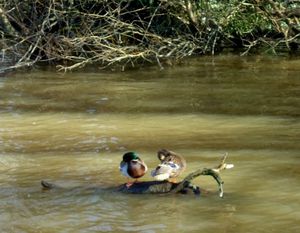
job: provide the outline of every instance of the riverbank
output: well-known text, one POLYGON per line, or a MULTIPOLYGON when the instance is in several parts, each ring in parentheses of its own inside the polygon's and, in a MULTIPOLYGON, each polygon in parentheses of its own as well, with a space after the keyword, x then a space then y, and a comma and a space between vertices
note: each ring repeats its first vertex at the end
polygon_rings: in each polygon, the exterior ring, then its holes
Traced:
POLYGON ((0 9, 0 35, 1 53, 2 61, 9 60, 9 65, 2 69, 2 71, 16 68, 31 67, 38 63, 45 63, 57 66, 58 70, 69 71, 81 68, 91 64, 103 69, 109 67, 118 67, 122 70, 142 64, 156 64, 162 68, 166 64, 175 63, 186 57, 193 55, 214 54, 222 52, 224 49, 239 50, 242 55, 255 52, 266 52, 275 54, 279 51, 285 51, 291 53, 299 52, 300 36, 299 18, 300 14, 300 1, 262 1, 254 0, 246 1, 230 0, 225 2, 213 1, 193 1, 189 0, 181 1, 147 0, 135 1, 99 1, 93 0, 79 1, 73 0, 41 2, 37 0, 12 2, 5 0, 0 9))

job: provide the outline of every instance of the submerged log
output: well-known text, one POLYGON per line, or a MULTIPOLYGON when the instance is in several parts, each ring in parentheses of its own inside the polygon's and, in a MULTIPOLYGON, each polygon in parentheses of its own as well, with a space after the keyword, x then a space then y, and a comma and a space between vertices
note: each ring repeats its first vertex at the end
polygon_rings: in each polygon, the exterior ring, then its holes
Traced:
MULTIPOLYGON (((197 177, 203 175, 208 176, 212 176, 217 183, 220 197, 223 197, 224 193, 223 188, 223 182, 220 175, 221 170, 229 169, 233 167, 233 164, 226 164, 225 161, 227 157, 227 152, 223 157, 220 164, 214 168, 207 168, 199 169, 191 173, 184 178, 181 182, 177 183, 170 182, 166 180, 164 181, 151 181, 137 182, 128 187, 125 183, 115 188, 115 190, 120 192, 134 194, 154 194, 181 193, 186 194, 191 192, 197 195, 200 195, 200 188, 197 186, 192 184, 191 181, 197 177)), ((57 188, 63 188, 56 185, 43 180, 42 179, 41 184, 44 190, 47 190, 57 188)))
POLYGON ((223 182, 218 172, 214 169, 203 168, 191 173, 187 176, 179 183, 174 183, 167 181, 155 181, 139 182, 135 183, 128 188, 125 183, 119 186, 118 190, 125 193, 138 194, 151 194, 174 193, 183 193, 185 194, 191 191, 198 196, 200 193, 200 188, 197 186, 192 184, 191 181, 195 178, 202 175, 208 175, 213 177, 216 181, 218 185, 219 191, 219 197, 223 197, 223 182))

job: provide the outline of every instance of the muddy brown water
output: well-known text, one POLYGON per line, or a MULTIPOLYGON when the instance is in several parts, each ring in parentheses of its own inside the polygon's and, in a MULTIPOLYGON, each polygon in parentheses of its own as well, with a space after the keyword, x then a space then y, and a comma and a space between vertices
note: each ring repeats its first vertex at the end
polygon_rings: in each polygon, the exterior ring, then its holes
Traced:
MULTIPOLYGON (((34 71, 11 73, 0 78, 0 232, 137 232, 254 232, 300 232, 300 90, 300 60, 296 58, 255 56, 243 57, 223 55, 216 57, 203 57, 189 60, 186 64, 160 70, 155 67, 123 72, 105 72, 96 69, 64 74, 47 69, 38 69, 34 71), (225 193, 223 199, 218 197, 215 183, 211 177, 200 177, 195 180, 196 185, 212 191, 199 197, 179 195, 130 195, 107 191, 106 188, 126 182, 126 178, 120 175, 118 168, 123 152, 136 150, 152 170, 157 164, 156 151, 161 148, 167 148, 183 155, 187 161, 187 169, 181 177, 198 168, 215 166, 224 152, 229 152, 228 162, 235 163, 235 169, 223 171, 225 193), (40 185, 42 179, 64 186, 66 190, 42 191, 40 185), (85 187, 99 187, 95 191, 85 187)), ((149 173, 140 180, 151 180, 149 173)))

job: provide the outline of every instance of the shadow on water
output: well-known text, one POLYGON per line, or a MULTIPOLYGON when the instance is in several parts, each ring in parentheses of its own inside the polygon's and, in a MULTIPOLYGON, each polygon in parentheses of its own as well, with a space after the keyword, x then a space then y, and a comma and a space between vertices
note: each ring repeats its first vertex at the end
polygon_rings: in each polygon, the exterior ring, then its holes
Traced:
MULTIPOLYGON (((38 70, 25 73, 11 73, 0 80, 0 232, 100 232, 104 231, 119 232, 229 232, 299 232, 299 179, 300 123, 299 119, 300 99, 299 59, 263 57, 259 56, 243 58, 229 55, 216 57, 203 57, 189 60, 186 64, 158 71, 155 67, 119 73, 90 71, 63 74, 47 70, 38 70), (156 150, 166 147, 185 156, 188 166, 183 176, 200 167, 212 167, 218 163, 220 155, 227 150, 230 161, 237 166, 232 170, 224 171, 223 178, 225 182, 225 198, 221 199, 216 195, 204 195, 200 198, 181 195, 126 195, 108 191, 105 189, 127 181, 117 170, 124 151, 137 150, 151 170, 157 165, 156 150), (43 179, 71 188, 67 191, 43 192, 39 183, 43 179), (92 189, 71 189, 77 186, 84 187, 102 187, 96 191, 92 189)), ((212 178, 200 177, 194 181, 214 194, 217 188, 212 178)), ((152 179, 148 173, 142 180, 152 179)))

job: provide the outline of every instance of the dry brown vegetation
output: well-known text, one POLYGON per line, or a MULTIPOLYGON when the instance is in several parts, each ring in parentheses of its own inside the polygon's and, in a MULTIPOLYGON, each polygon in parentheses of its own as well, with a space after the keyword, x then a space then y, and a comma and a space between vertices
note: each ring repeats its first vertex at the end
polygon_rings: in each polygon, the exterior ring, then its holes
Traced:
POLYGON ((224 48, 242 48, 244 54, 251 52, 256 48, 263 47, 274 52, 280 49, 291 51, 297 50, 300 43, 300 28, 299 24, 300 10, 300 1, 296 0, 285 1, 263 0, 229 0, 225 1, 181 0, 134 0, 129 1, 117 0, 34 0, 30 1, 10 0, 0 0, 0 40, 2 61, 10 61, 3 70, 31 66, 39 62, 45 62, 57 65, 58 70, 68 71, 76 69, 92 64, 100 68, 104 68, 118 65, 123 69, 128 66, 135 66, 142 63, 157 63, 161 68, 165 61, 177 61, 188 56, 198 54, 213 54, 220 51, 224 48))

